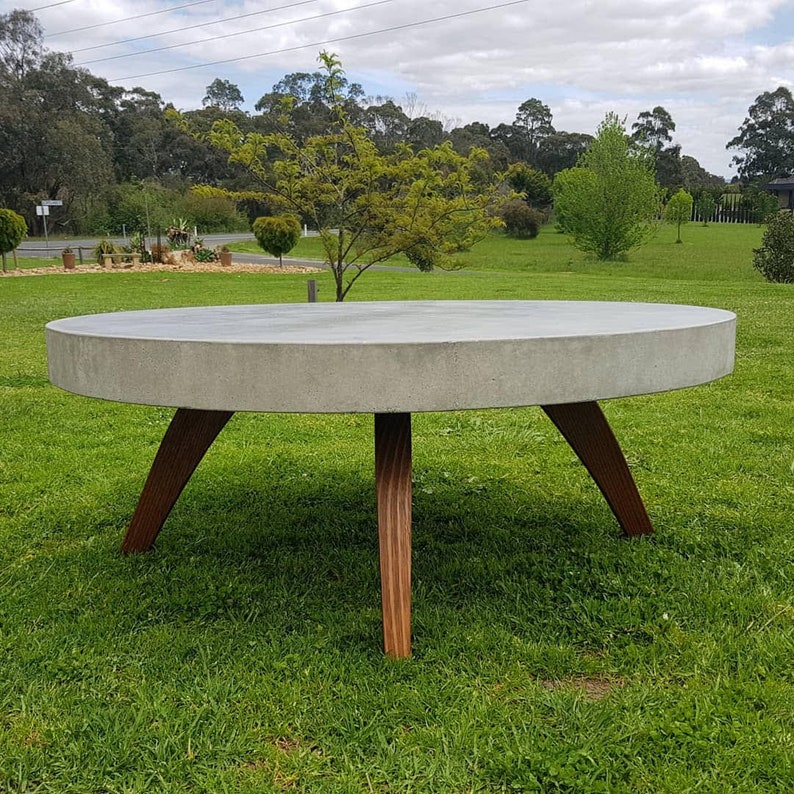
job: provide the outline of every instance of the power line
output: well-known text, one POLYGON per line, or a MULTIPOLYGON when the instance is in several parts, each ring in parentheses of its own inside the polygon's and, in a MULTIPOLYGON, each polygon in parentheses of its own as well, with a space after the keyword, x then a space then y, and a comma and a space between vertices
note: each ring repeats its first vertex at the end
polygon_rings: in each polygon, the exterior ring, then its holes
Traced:
MULTIPOLYGON (((261 11, 252 12, 215 21, 199 23, 194 25, 184 26, 159 33, 151 34, 128 39, 71 50, 72 54, 113 46, 125 44, 175 33, 214 25, 249 17, 286 9, 317 2, 317 0, 299 0, 299 1, 261 11)), ((133 54, 157 51, 156 48, 133 54)), ((101 60, 110 60, 114 57, 127 57, 125 56, 112 56, 101 60)), ((266 28, 256 28, 243 32, 250 32, 266 28)), ((187 46, 187 44, 171 45, 174 46, 187 46)), ((88 61, 87 63, 94 63, 98 61, 88 61)), ((215 38, 224 38, 224 36, 219 36, 215 38)), ((170 47, 164 47, 160 49, 167 49, 170 47)))
POLYGON ((290 52, 358 39, 366 37, 420 26, 462 17, 521 4, 528 2, 528 0, 511 0, 507 2, 483 8, 460 12, 417 22, 407 23, 378 30, 325 40, 251 55, 205 63, 146 73, 110 78, 113 81, 138 79, 144 77, 156 76, 200 68, 204 68, 290 52))
MULTIPOLYGON (((86 26, 46 35, 44 38, 52 38, 78 32, 89 30, 148 17, 162 14, 211 2, 216 2, 216 0, 196 0, 192 2, 177 6, 172 6, 168 8, 116 20, 86 26)), ((64 0, 64 2, 72 2, 72 0, 64 0)))
MULTIPOLYGON (((211 40, 217 40, 268 30, 323 18, 382 5, 392 2, 394 0, 377 0, 373 2, 350 8, 333 11, 293 20, 273 24, 252 29, 214 36, 211 40)), ((76 64, 76 66, 85 66, 90 64, 138 56, 172 49, 191 46, 201 42, 192 41, 124 54, 86 61, 76 64)), ((291 5, 301 5, 316 0, 302 0, 302 2, 291 5)), ((211 39, 203 39, 207 41, 211 39)))
POLYGON ((29 12, 34 12, 39 11, 74 2, 74 0, 62 0, 59 2, 53 3, 46 5, 30 9, 24 9, 29 12))

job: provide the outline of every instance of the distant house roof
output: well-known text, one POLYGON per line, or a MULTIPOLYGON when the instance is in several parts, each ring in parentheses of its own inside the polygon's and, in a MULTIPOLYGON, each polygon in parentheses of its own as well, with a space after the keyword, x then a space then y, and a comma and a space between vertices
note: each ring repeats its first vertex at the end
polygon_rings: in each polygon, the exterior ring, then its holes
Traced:
POLYGON ((794 176, 776 178, 764 186, 766 190, 775 191, 781 191, 794 190, 794 176))

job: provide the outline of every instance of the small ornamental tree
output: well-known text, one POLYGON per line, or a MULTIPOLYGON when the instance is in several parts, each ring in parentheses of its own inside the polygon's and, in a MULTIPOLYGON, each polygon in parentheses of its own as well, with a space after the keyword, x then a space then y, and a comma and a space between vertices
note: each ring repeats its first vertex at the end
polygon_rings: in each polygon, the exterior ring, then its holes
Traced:
POLYGON ((762 239, 762 246, 754 251, 753 266, 763 275, 766 280, 781 283, 794 283, 794 214, 789 210, 783 210, 779 211, 770 218, 762 239))
POLYGON ((0 209, 0 255, 2 258, 2 271, 6 272, 7 268, 6 263, 6 254, 14 250, 24 238, 27 233, 27 227, 24 218, 12 210, 8 209, 0 209))
POLYGON ((282 215, 278 216, 264 216, 255 219, 252 226, 253 231, 259 245, 262 249, 279 259, 279 265, 283 266, 282 256, 294 248, 301 236, 301 227, 299 219, 293 215, 282 215))
MULTIPOLYGON (((475 179, 488 155, 484 150, 474 148, 466 157, 455 152, 450 142, 417 151, 402 143, 386 154, 380 152, 366 129, 350 121, 342 91, 346 78, 336 56, 322 52, 320 59, 327 75, 324 84, 332 117, 327 132, 300 139, 289 131, 289 108, 281 122, 285 131, 272 133, 244 132, 228 119, 216 121, 206 138, 214 147, 227 151, 230 163, 242 164, 259 183, 268 199, 307 220, 318 232, 335 281, 336 301, 342 301, 358 278, 372 266, 402 252, 421 270, 456 265, 450 255, 469 248, 503 223, 496 213, 505 196, 496 180, 475 179)), ((212 186, 195 186, 201 195, 224 195, 241 199, 244 194, 228 193, 212 186)))
POLYGON ((571 235, 573 243, 577 248, 602 260, 616 259, 643 243, 655 230, 655 220, 660 207, 660 190, 656 182, 653 154, 646 148, 638 145, 630 139, 616 114, 608 114, 598 129, 596 138, 580 158, 576 167, 558 172, 553 184, 556 216, 561 229, 571 235))
POLYGON ((691 218, 693 203, 693 196, 683 189, 679 189, 679 191, 672 196, 665 207, 664 215, 666 222, 677 226, 677 236, 676 243, 682 243, 681 234, 681 225, 688 223, 691 218))

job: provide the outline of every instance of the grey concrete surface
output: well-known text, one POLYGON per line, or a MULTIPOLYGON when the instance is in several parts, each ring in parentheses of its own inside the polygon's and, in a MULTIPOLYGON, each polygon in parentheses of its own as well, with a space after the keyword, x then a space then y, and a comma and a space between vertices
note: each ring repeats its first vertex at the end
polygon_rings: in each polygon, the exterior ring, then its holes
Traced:
POLYGON ((216 410, 299 412, 412 412, 579 402, 671 390, 711 381, 733 371, 735 315, 724 310, 664 304, 546 301, 417 301, 200 307, 129 312, 70 318, 49 323, 46 329, 50 380, 57 386, 79 394, 124 402, 216 410))

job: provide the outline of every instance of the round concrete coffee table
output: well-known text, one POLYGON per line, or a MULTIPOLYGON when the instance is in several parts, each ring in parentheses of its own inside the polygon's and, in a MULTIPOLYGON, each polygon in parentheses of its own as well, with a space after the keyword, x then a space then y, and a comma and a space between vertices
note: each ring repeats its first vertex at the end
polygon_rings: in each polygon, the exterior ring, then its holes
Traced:
POLYGON ((397 658, 410 655, 411 485, 411 412, 541 405, 596 481, 626 535, 640 535, 653 530, 623 454, 596 400, 665 391, 705 383, 732 372, 734 356, 735 314, 717 309, 659 304, 547 301, 420 301, 222 306, 125 312, 69 318, 49 323, 46 329, 50 379, 56 386, 85 396, 178 408, 157 453, 121 549, 126 553, 150 550, 173 505, 204 454, 235 411, 332 413, 363 412, 375 414, 375 462, 385 651, 397 658))

